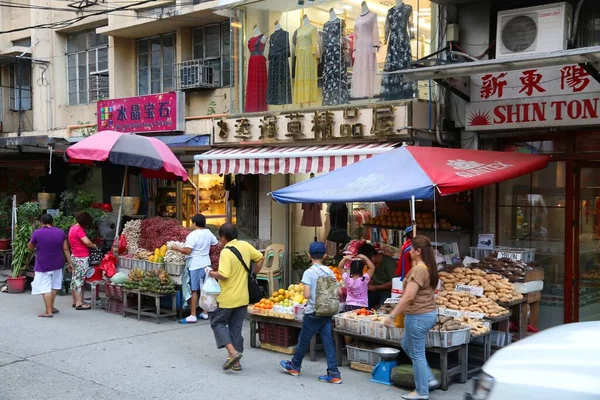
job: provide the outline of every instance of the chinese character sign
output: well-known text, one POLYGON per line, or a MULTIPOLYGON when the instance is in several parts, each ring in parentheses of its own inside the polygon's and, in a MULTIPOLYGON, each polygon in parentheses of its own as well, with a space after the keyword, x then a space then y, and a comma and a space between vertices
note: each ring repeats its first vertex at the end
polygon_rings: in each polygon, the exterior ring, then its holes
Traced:
POLYGON ((183 92, 170 92, 158 94, 98 101, 97 106, 97 121, 99 130, 111 130, 134 133, 153 133, 181 131, 185 130, 185 101, 183 92))
POLYGON ((470 92, 471 102, 495 101, 563 95, 570 95, 584 93, 600 92, 600 83, 593 79, 584 68, 578 65, 561 66, 514 71, 502 72, 471 76, 470 83, 470 92))

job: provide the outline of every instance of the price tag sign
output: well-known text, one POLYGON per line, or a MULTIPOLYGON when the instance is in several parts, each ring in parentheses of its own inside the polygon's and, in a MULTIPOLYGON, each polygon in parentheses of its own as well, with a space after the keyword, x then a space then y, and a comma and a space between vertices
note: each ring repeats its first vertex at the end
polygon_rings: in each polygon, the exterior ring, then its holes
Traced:
POLYGON ((465 316, 466 316, 473 319, 483 319, 485 316, 485 314, 476 312, 465 312, 465 316))
POLYGON ((50 215, 54 218, 58 218, 61 214, 59 209, 49 209, 45 211, 50 215))
POLYGON ((384 301, 384 304, 397 304, 399 302, 400 298, 398 297, 394 298, 389 298, 384 301))
POLYGON ((522 253, 502 252, 498 252, 497 259, 506 258, 519 261, 523 259, 522 258, 523 254, 522 253))
POLYGON ((469 293, 475 296, 479 297, 483 295, 484 291, 482 287, 471 286, 467 285, 462 285, 458 284, 460 285, 456 285, 455 290, 456 291, 469 293))
POLYGON ((456 317, 461 317, 465 314, 461 311, 448 309, 446 308, 442 308, 438 310, 438 315, 456 317))

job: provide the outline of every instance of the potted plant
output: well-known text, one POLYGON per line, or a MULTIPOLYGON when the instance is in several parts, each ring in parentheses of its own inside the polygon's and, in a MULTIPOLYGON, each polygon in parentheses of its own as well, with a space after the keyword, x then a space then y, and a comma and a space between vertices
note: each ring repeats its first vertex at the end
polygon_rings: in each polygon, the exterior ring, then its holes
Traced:
POLYGON ((25 282, 26 278, 22 273, 28 267, 32 257, 32 253, 28 250, 27 246, 30 240, 34 230, 38 227, 41 211, 37 203, 25 203, 18 208, 17 217, 17 228, 14 240, 12 244, 13 250, 11 268, 11 277, 7 278, 8 291, 11 293, 22 293, 25 289, 25 282))

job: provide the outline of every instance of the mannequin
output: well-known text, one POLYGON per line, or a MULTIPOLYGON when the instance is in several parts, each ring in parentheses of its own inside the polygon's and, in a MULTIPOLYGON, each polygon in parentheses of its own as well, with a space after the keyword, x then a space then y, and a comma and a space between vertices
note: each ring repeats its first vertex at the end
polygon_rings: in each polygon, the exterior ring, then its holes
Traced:
POLYGON ((365 0, 361 4, 361 15, 365 16, 364 15, 370 12, 370 10, 365 0))
POLYGON ((253 29, 253 37, 249 40, 247 44, 250 55, 248 67, 245 107, 245 112, 256 112, 265 111, 268 109, 266 101, 267 83, 267 70, 266 61, 264 54, 265 44, 267 40, 267 36, 262 33, 256 24, 253 29))
POLYGON ((291 81, 289 63, 289 58, 291 54, 290 48, 289 33, 281 28, 279 21, 275 21, 274 30, 269 39, 269 50, 268 57, 269 65, 266 100, 268 104, 277 105, 288 104, 292 103, 291 81))
POLYGON ((334 20, 338 19, 338 17, 336 13, 335 12, 334 8, 330 8, 329 12, 330 16, 330 21, 336 21, 334 20))
POLYGON ((376 52, 380 45, 380 40, 378 26, 377 15, 369 10, 367 3, 363 0, 361 10, 361 15, 356 18, 354 29, 354 62, 352 80, 351 96, 354 98, 370 98, 375 95, 376 87, 377 65, 376 52))
POLYGON ((303 18, 303 25, 306 26, 310 25, 310 21, 307 15, 305 14, 303 18))
MULTIPOLYGON (((392 72, 410 68, 411 58, 411 45, 410 41, 413 37, 412 26, 412 7, 401 0, 396 0, 396 5, 389 9, 386 19, 385 38, 388 43, 384 72, 392 72)), ((404 82, 402 76, 397 74, 393 75, 388 74, 384 74, 382 79, 381 88, 381 98, 387 101, 413 98, 414 94, 414 85, 410 82, 404 82)))

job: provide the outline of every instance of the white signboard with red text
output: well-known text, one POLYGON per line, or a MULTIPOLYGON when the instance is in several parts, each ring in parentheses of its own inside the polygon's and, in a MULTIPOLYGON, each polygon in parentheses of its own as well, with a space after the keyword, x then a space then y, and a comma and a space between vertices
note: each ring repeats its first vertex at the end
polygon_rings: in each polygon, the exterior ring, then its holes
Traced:
POLYGON ((563 126, 595 125, 600 123, 600 84, 578 65, 563 66, 495 73, 471 77, 470 88, 471 102, 466 105, 466 130, 475 131, 563 126))

